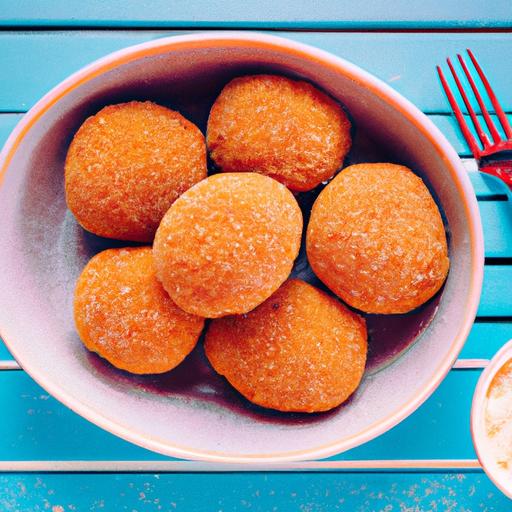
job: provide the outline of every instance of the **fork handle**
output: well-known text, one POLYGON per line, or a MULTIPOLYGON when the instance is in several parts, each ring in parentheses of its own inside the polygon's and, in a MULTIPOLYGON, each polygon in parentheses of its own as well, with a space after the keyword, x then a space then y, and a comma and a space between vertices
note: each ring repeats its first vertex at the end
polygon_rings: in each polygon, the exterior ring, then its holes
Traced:
POLYGON ((480 171, 489 174, 493 175, 499 178, 512 190, 512 160, 503 160, 505 161, 496 162, 488 164, 480 168, 480 171))

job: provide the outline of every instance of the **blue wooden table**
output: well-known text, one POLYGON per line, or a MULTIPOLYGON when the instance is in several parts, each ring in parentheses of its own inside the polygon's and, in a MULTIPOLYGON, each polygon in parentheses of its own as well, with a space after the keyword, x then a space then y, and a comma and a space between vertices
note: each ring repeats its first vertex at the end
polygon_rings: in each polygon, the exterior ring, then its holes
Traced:
POLYGON ((469 428, 470 404, 476 381, 491 355, 512 336, 512 200, 502 183, 479 174, 439 86, 434 66, 470 46, 488 72, 507 112, 512 112, 512 6, 509 1, 411 1, 281 2, 275 0, 210 2, 117 0, 108 2, 0 0, 0 140, 2 144, 21 117, 48 89, 85 64, 119 48, 171 34, 208 29, 237 29, 266 30, 328 50, 357 64, 383 79, 423 110, 439 126, 463 158, 478 197, 484 227, 486 260, 484 288, 478 317, 459 360, 434 395, 408 419, 384 435, 363 446, 323 461, 290 465, 287 471, 239 471, 210 473, 205 465, 159 456, 123 441, 92 425, 57 402, 27 376, 0 342, 0 404, 3 414, 0 423, 0 511, 167 511, 171 510, 354 511, 512 511, 512 503, 499 493, 481 470, 472 446, 469 428))

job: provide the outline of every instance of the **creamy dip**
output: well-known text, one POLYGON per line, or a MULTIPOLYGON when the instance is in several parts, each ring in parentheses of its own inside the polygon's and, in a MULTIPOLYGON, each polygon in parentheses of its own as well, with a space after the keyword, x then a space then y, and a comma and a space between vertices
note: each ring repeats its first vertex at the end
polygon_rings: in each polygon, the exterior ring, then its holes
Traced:
POLYGON ((489 453, 494 460, 498 468, 507 473, 507 477, 512 480, 512 358, 501 367, 494 377, 487 391, 484 413, 485 429, 488 442, 489 453))

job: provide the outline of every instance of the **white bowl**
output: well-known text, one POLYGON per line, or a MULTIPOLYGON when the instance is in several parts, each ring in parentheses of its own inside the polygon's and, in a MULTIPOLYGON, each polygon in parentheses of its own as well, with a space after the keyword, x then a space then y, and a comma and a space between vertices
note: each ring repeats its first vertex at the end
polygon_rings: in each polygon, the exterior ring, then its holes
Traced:
POLYGON ((102 58, 68 78, 39 101, 20 122, 3 149, 0 160, 3 183, 0 189, 0 224, 2 283, 0 290, 0 329, 7 346, 26 371, 47 391, 82 416, 113 433, 149 449, 177 457, 229 462, 284 461, 325 457, 364 443, 394 426, 413 411, 433 392, 454 363, 472 326, 480 296, 483 267, 483 244, 480 220, 474 191, 455 151, 428 118, 386 84, 347 61, 320 50, 284 39, 255 33, 213 33, 171 37, 131 47, 102 58), (199 349, 177 370, 161 377, 134 377, 115 370, 83 348, 73 328, 72 296, 75 280, 90 256, 105 246, 104 242, 80 229, 66 208, 63 191, 63 164, 69 141, 83 120, 106 104, 133 99, 151 99, 176 105, 184 114, 204 128, 207 111, 223 84, 235 75, 265 71, 301 77, 318 85, 346 106, 355 124, 362 151, 353 150, 352 160, 384 158, 409 165, 423 177, 435 195, 447 222, 451 268, 443 293, 413 315, 370 319, 387 325, 389 347, 374 334, 371 345, 374 359, 361 387, 347 404, 327 414, 306 416, 271 413, 250 405, 211 372, 199 349))
POLYGON ((494 356, 479 378, 473 397, 471 412, 471 433, 474 447, 481 465, 484 470, 493 483, 508 497, 512 499, 512 478, 507 478, 506 472, 499 469, 494 458, 486 432, 485 423, 485 413, 487 402, 487 395, 490 386, 496 374, 512 357, 512 340, 509 340, 494 356))

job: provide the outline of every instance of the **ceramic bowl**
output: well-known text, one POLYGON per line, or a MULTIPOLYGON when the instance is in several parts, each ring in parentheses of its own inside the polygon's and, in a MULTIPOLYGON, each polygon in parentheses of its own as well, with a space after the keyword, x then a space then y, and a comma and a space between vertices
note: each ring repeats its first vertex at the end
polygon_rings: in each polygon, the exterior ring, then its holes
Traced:
POLYGON ((473 397, 471 412, 471 431, 474 447, 481 465, 488 476, 499 489, 507 496, 512 499, 512 480, 507 476, 507 472, 499 468, 489 447, 489 441, 486 433, 485 422, 485 413, 487 402, 489 388, 496 374, 508 361, 512 359, 512 340, 509 340, 494 356, 479 378, 473 397))
MULTIPOLYGON (((17 126, 2 151, 0 165, 3 181, 0 190, 0 266, 3 275, 0 290, 0 328, 3 339, 22 367, 46 390, 77 413, 114 434, 152 450, 177 457, 228 462, 254 462, 300 460, 325 457, 363 443, 386 431, 413 412, 435 389, 451 367, 463 345, 476 313, 482 283, 483 257, 482 231, 474 191, 455 151, 425 115, 387 85, 355 65, 323 51, 281 38, 253 33, 212 33, 164 38, 122 50, 97 61, 66 79, 38 102, 17 126), (72 316, 72 297, 75 280, 90 257, 104 247, 121 245, 83 232, 66 209, 63 190, 63 163, 71 138, 84 119, 107 104, 136 99, 149 99, 175 107, 204 130, 209 108, 224 84, 236 75, 264 72, 277 73, 309 80, 346 105, 355 126, 355 143, 348 162, 385 160, 408 165, 420 174, 432 191, 442 211, 448 233, 451 269, 442 293, 412 315, 369 316, 371 340, 369 368, 361 386, 347 403, 326 414, 309 415, 272 413, 249 404, 209 369, 200 346, 176 371, 160 376, 135 377, 118 371, 84 349, 75 332, 72 316)), ((312 277, 303 256, 294 270, 297 276, 312 277)), ((312 198, 311 194, 303 197, 305 217, 312 198)))

